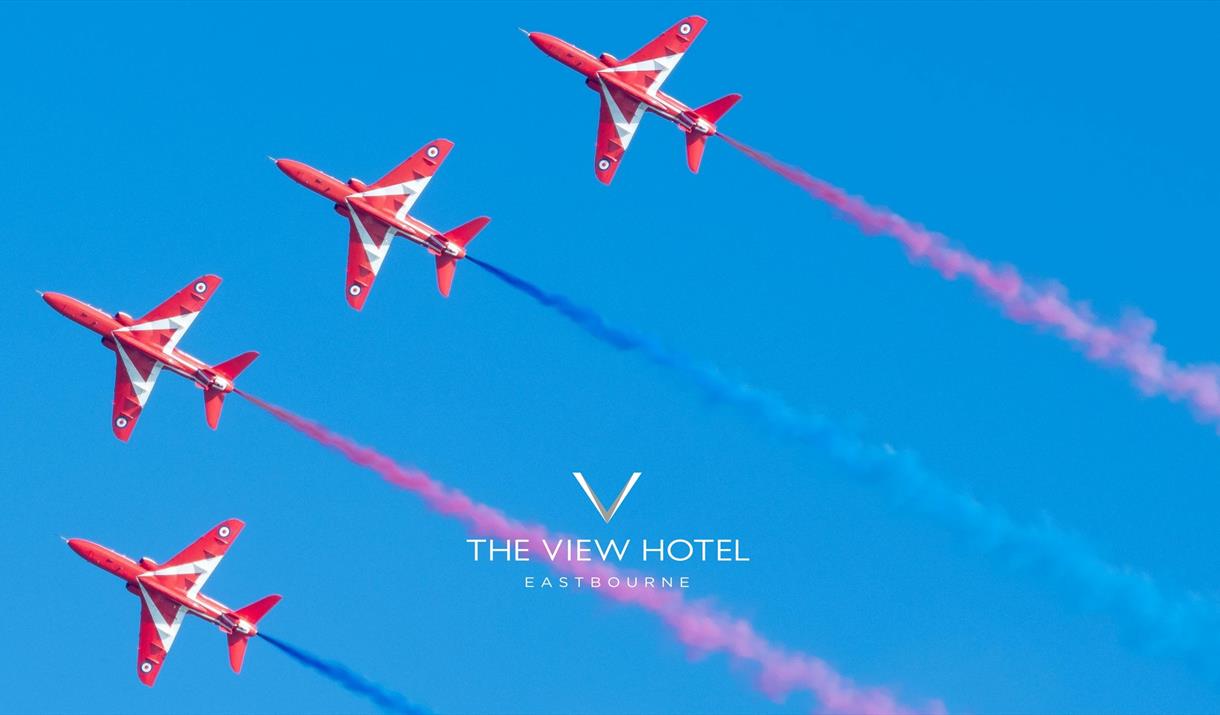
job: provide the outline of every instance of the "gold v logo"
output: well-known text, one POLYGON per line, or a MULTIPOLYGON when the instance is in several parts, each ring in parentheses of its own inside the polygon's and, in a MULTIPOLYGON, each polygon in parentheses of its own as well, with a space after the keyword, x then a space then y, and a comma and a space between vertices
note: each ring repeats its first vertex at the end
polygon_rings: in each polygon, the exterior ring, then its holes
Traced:
POLYGON ((642 473, 634 472, 609 508, 606 509, 589 485, 581 472, 573 472, 573 475, 607 524, 609 523, 642 473))

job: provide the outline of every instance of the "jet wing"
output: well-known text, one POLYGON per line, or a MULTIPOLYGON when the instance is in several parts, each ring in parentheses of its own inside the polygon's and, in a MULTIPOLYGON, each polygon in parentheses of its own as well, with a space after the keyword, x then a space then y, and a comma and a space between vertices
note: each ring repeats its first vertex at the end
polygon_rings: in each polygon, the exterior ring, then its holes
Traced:
POLYGON ((688 48, 706 24, 706 20, 698 16, 690 16, 681 20, 665 32, 609 70, 631 83, 643 86, 649 95, 655 96, 663 83, 681 59, 688 48))
POLYGON ((144 316, 137 320, 132 325, 121 328, 117 332, 140 333, 142 338, 150 340, 161 347, 164 352, 169 353, 175 349, 187 330, 215 292, 222 280, 216 275, 204 275, 193 281, 144 316))
POLYGON ((616 172, 622 157, 630 143, 646 110, 645 105, 621 90, 599 78, 601 104, 596 148, 595 171, 597 178, 603 183, 609 185, 616 172))
POLYGON ((396 231, 378 219, 362 212, 348 203, 347 207, 350 224, 346 279, 348 304, 356 310, 361 310, 371 288, 391 245, 396 231))
POLYGON ((115 347, 117 366, 112 411, 112 428, 116 437, 123 442, 128 441, 136 423, 162 369, 162 363, 148 357, 143 353, 125 348, 122 341, 115 340, 115 347))
POLYGON ((244 527, 244 523, 237 519, 228 519, 214 527, 205 534, 172 558, 140 577, 144 579, 151 578, 168 587, 185 591, 192 599, 197 595, 231 545, 244 527))
POLYGON ((132 431, 161 371, 162 363, 142 352, 126 348, 120 334, 136 335, 158 347, 167 355, 173 351, 222 281, 217 275, 204 275, 193 281, 148 313, 131 324, 114 330, 117 362, 115 388, 112 409, 112 428, 117 438, 125 442, 129 439, 132 431))
POLYGON ((187 609, 156 593, 150 592, 143 584, 139 584, 139 594, 141 598, 141 617, 138 648, 137 668, 140 681, 150 687, 154 684, 162 664, 174 641, 187 612, 187 609))
POLYGON ((453 147, 453 143, 445 139, 436 139, 426 145, 375 183, 360 193, 354 194, 377 208, 393 213, 400 220, 408 213, 432 177, 439 168, 453 147))

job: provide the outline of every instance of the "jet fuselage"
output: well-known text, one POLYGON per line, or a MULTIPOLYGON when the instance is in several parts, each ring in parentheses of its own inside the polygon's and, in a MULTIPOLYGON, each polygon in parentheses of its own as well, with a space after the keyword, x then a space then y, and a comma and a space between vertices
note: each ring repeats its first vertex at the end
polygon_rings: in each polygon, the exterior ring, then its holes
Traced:
POLYGON ((616 75, 616 69, 621 70, 620 61, 604 52, 599 59, 559 38, 541 32, 529 32, 527 37, 546 54, 585 76, 588 88, 600 93, 604 84, 624 93, 641 103, 650 111, 675 123, 684 131, 712 135, 716 133, 716 126, 685 104, 661 91, 650 92, 640 85, 625 81, 616 75))
POLYGON ((43 299, 54 309, 70 319, 102 336, 102 344, 116 352, 116 342, 121 343, 125 350, 138 352, 160 363, 173 372, 193 381, 203 388, 227 393, 234 389, 232 382, 214 371, 213 367, 173 346, 158 346, 142 338, 139 331, 130 329, 135 320, 121 312, 112 316, 84 302, 60 293, 48 292, 42 294, 43 299))
POLYGON ((405 213, 398 215, 373 205, 359 195, 370 188, 355 177, 344 183, 302 162, 288 159, 279 159, 274 162, 280 170, 296 182, 334 202, 336 211, 346 217, 353 209, 364 215, 372 217, 394 230, 396 235, 400 235, 417 244, 422 246, 435 256, 448 255, 457 258, 465 257, 465 249, 446 239, 443 234, 431 226, 405 213))
POLYGON ((201 594, 192 595, 183 590, 167 586, 155 578, 144 578, 156 572, 157 564, 146 557, 137 561, 101 545, 82 539, 66 539, 70 548, 87 561, 125 581, 127 590, 139 596, 142 590, 159 595, 186 609, 194 615, 218 626, 225 634, 236 633, 252 637, 258 633, 255 626, 239 616, 232 609, 217 601, 201 594))

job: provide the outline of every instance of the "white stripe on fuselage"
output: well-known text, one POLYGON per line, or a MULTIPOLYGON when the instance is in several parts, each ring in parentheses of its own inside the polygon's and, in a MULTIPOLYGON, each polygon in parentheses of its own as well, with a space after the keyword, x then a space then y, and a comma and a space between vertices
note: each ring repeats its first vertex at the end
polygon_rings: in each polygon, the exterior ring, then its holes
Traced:
MULTIPOLYGON (((140 323, 118 328, 112 334, 124 333, 133 335, 138 332, 167 330, 172 332, 165 344, 160 349, 161 354, 171 359, 175 357, 176 347, 199 314, 198 310, 177 316, 140 323)), ((162 368, 169 361, 162 361, 143 351, 142 353, 153 360, 153 366, 148 376, 142 375, 131 359, 123 342, 116 337, 115 346, 139 405, 144 407, 162 368)), ((169 365, 172 370, 179 371, 174 365, 169 365)))
MULTIPOLYGON (((345 199, 345 205, 351 214, 349 219, 358 221, 357 232, 369 256, 370 266, 380 266, 379 261, 384 259, 389 240, 399 236, 425 247, 429 246, 428 238, 442 235, 432 227, 407 214, 400 217, 394 216, 376 207, 363 204, 356 205, 345 199), (379 248, 374 244, 366 226, 356 218, 357 215, 367 217, 388 227, 387 241, 379 248), (379 259, 374 259, 378 252, 382 255, 379 259), (369 254, 370 244, 374 252, 369 254)), ((353 194, 349 199, 357 197, 353 194)))
POLYGON ((677 116, 687 108, 662 93, 652 94, 641 91, 639 87, 625 82, 618 78, 614 78, 608 81, 598 73, 602 87, 609 86, 638 101, 647 109, 670 120, 676 120, 677 116))
POLYGON ((375 242, 358 214, 364 213, 380 221, 375 215, 360 211, 351 205, 351 199, 365 199, 373 197, 404 196, 403 201, 394 214, 394 219, 403 224, 410 210, 429 182, 432 177, 427 176, 400 183, 371 189, 346 196, 345 202, 357 229, 372 273, 376 276, 388 252, 391 243, 396 234, 400 233, 418 243, 423 243, 410 234, 399 231, 395 226, 389 224, 380 246, 375 242))

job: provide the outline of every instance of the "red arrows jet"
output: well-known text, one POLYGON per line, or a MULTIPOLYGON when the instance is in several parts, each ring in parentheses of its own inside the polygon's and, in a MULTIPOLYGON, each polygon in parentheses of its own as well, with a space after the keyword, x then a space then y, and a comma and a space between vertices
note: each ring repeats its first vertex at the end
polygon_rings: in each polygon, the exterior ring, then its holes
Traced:
POLYGON ((445 297, 449 295, 457 261, 465 257, 467 244, 491 221, 487 216, 476 218, 444 234, 407 214, 450 152, 454 144, 443 138, 429 143, 373 185, 367 185, 354 177, 345 184, 330 176, 301 162, 284 159, 276 160, 277 167, 294 180, 334 202, 336 211, 350 220, 346 286, 348 303, 358 311, 362 308, 395 235, 400 235, 423 247, 435 257, 439 292, 445 297))
POLYGON ((258 356, 258 352, 248 352, 216 365, 209 365, 178 349, 177 345, 221 282, 218 276, 205 275, 192 282, 143 317, 136 319, 122 312, 109 315, 103 311, 66 295, 50 292, 42 293, 43 299, 60 313, 101 335, 103 345, 116 353, 117 364, 112 417, 114 435, 123 442, 127 441, 163 367, 192 380, 204 390, 205 413, 208 425, 215 429, 220 418, 224 397, 234 389, 233 380, 258 356))
POLYGON ((150 687, 154 684, 162 664, 172 645, 186 614, 192 614, 218 626, 228 637, 230 664, 234 672, 240 672, 249 638, 257 635, 256 623, 282 599, 280 595, 270 595, 242 608, 234 610, 200 593, 201 589, 245 525, 239 519, 229 519, 218 525, 174 557, 159 565, 146 556, 136 561, 100 545, 81 539, 66 539, 69 546, 84 559, 126 581, 126 589, 141 598, 141 611, 137 666, 139 681, 150 687))
POLYGON ((716 124, 742 96, 733 93, 694 110, 661 91, 661 86, 706 24, 702 17, 692 16, 682 20, 638 51, 621 61, 606 53, 597 58, 556 37, 536 32, 526 32, 529 39, 545 53, 584 75, 588 86, 600 94, 601 104, 594 172, 605 185, 610 183, 644 113, 650 111, 675 123, 686 135, 688 165, 692 172, 698 171, 707 138, 717 133, 716 124))

